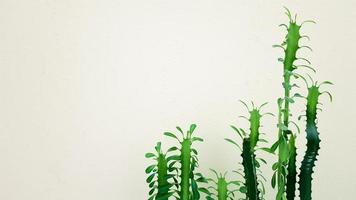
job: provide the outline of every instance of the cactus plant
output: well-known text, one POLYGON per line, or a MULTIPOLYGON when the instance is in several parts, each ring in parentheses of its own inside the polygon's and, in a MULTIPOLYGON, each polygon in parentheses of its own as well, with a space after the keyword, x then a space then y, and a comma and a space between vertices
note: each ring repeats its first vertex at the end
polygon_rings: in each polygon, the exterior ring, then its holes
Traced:
POLYGON ((296 126, 299 133, 299 127, 290 118, 291 115, 290 110, 290 104, 295 102, 295 97, 300 97, 301 95, 297 93, 291 96, 292 87, 298 87, 298 84, 291 84, 291 79, 302 77, 294 71, 300 68, 306 68, 315 72, 314 68, 310 66, 310 61, 301 57, 297 57, 298 51, 304 48, 311 50, 310 46, 304 46, 300 45, 300 41, 303 37, 309 39, 309 37, 301 35, 300 30, 304 24, 309 22, 314 23, 316 22, 309 20, 305 21, 300 24, 297 23, 297 14, 293 19, 290 11, 285 7, 289 21, 289 25, 283 24, 279 25, 287 28, 287 34, 284 42, 280 45, 274 45, 274 47, 282 48, 284 51, 284 58, 277 59, 283 63, 283 77, 284 97, 279 99, 278 102, 280 117, 278 124, 279 129, 278 140, 273 147, 273 152, 276 148, 280 148, 279 155, 284 154, 288 155, 286 159, 279 157, 278 164, 275 164, 275 168, 278 172, 275 173, 277 177, 278 187, 277 200, 284 199, 292 200, 295 198, 296 180, 297 173, 296 168, 296 162, 297 150, 295 144, 296 134, 291 129, 289 125, 292 123, 296 126), (297 62, 307 62, 301 64, 297 62), (285 174, 285 168, 287 171, 285 174))
POLYGON ((149 192, 149 196, 150 194, 149 200, 157 199, 164 200, 168 200, 169 197, 173 195, 174 191, 170 190, 173 185, 170 179, 174 178, 174 174, 169 174, 168 169, 169 160, 167 160, 167 155, 162 152, 161 146, 161 142, 158 142, 155 148, 156 152, 157 153, 146 153, 145 156, 147 158, 153 158, 156 162, 157 163, 151 165, 146 168, 145 172, 149 175, 146 181, 149 185, 150 190, 149 192))
POLYGON ((179 173, 180 182, 179 187, 177 191, 179 200, 196 200, 200 199, 200 194, 198 184, 198 182, 207 182, 201 173, 196 173, 195 170, 198 166, 198 157, 197 159, 198 152, 192 146, 193 143, 197 141, 203 141, 203 139, 199 137, 193 136, 193 133, 197 125, 191 124, 189 129, 185 135, 180 127, 176 127, 182 136, 182 141, 174 133, 170 132, 165 132, 164 135, 171 137, 177 140, 180 144, 180 148, 176 147, 172 147, 173 150, 179 150, 179 153, 171 156, 166 159, 174 161, 172 165, 170 170, 174 170, 179 173), (177 163, 181 164, 179 169, 173 165, 177 163))
POLYGON ((312 83, 309 87, 307 83, 308 90, 306 112, 305 116, 306 118, 306 128, 307 148, 300 169, 299 179, 299 183, 300 199, 303 200, 312 200, 312 179, 313 169, 315 165, 320 147, 320 141, 319 134, 316 123, 317 117, 317 111, 321 109, 317 106, 320 105, 319 100, 320 95, 325 94, 329 95, 331 102, 332 100, 332 96, 328 91, 320 92, 320 86, 324 84, 332 84, 331 82, 325 81, 318 85, 318 83, 312 81, 311 79, 312 83))
POLYGON ((266 103, 258 107, 252 103, 251 109, 246 103, 241 101, 248 111, 249 117, 239 116, 249 121, 249 131, 231 126, 240 138, 242 143, 226 138, 224 139, 233 144, 240 150, 242 159, 242 166, 233 171, 242 177, 243 181, 229 181, 225 174, 219 174, 213 169, 217 179, 205 179, 202 174, 195 171, 198 166, 198 151, 192 147, 194 142, 204 140, 192 135, 197 126, 193 123, 185 134, 180 127, 176 127, 182 137, 178 137, 175 133, 165 131, 164 135, 174 138, 179 142, 179 146, 174 146, 168 149, 166 153, 162 153, 160 141, 155 148, 157 153, 147 153, 145 157, 154 159, 155 163, 146 168, 146 172, 149 176, 146 180, 149 185, 149 200, 167 200, 173 198, 181 200, 198 200, 202 197, 201 192, 206 194, 206 200, 212 200, 216 198, 220 200, 233 199, 237 198, 236 192, 242 193, 249 200, 264 200, 265 191, 264 184, 266 180, 263 176, 260 167, 262 163, 268 164, 264 159, 257 156, 256 152, 263 150, 277 155, 278 159, 272 166, 273 174, 271 180, 272 187, 277 189, 276 200, 293 200, 295 197, 297 177, 297 150, 296 145, 297 135, 300 131, 298 124, 293 121, 291 117, 290 106, 299 98, 306 100, 306 114, 299 117, 306 116, 306 128, 307 148, 300 167, 299 182, 300 200, 312 200, 312 177, 315 164, 320 148, 320 140, 317 128, 317 113, 320 109, 319 97, 323 94, 327 94, 332 101, 332 95, 327 91, 320 91, 320 87, 325 84, 333 84, 327 80, 319 84, 307 74, 311 81, 310 85, 298 69, 303 67, 316 73, 309 60, 298 56, 299 49, 312 49, 308 46, 300 45, 301 39, 310 37, 302 35, 300 31, 304 24, 309 22, 314 23, 314 21, 308 20, 298 24, 296 15, 292 18, 291 12, 286 8, 286 14, 289 19, 289 24, 282 24, 287 30, 285 41, 280 45, 273 45, 284 50, 284 58, 277 59, 283 63, 283 80, 284 96, 277 99, 278 111, 278 137, 276 142, 269 147, 261 147, 261 143, 268 143, 260 132, 261 118, 265 115, 274 115, 270 113, 261 114, 261 109, 266 103), (294 92, 293 88, 300 87, 295 83, 295 79, 303 80, 306 84, 307 93, 306 97, 294 92), (214 183, 214 186, 202 187, 201 183, 214 183), (229 184, 235 185, 237 189, 230 189, 229 184))
POLYGON ((260 121, 263 115, 274 115, 271 113, 260 114, 260 110, 266 103, 262 104, 258 109, 252 102, 252 108, 250 109, 245 102, 241 101, 247 109, 249 113, 249 118, 243 116, 239 116, 248 120, 250 125, 248 134, 241 128, 236 128, 235 126, 231 126, 242 140, 242 147, 236 142, 230 139, 226 138, 225 140, 233 144, 239 148, 242 153, 241 155, 242 159, 242 163, 244 171, 244 175, 246 191, 246 199, 253 200, 259 200, 263 198, 264 192, 264 188, 263 183, 259 180, 258 175, 263 177, 262 174, 258 174, 258 168, 260 167, 260 163, 258 160, 265 162, 262 158, 258 159, 255 153, 258 149, 258 142, 268 142, 260 137, 260 121), (263 188, 263 192, 261 194, 261 190, 259 187, 259 182, 263 188))

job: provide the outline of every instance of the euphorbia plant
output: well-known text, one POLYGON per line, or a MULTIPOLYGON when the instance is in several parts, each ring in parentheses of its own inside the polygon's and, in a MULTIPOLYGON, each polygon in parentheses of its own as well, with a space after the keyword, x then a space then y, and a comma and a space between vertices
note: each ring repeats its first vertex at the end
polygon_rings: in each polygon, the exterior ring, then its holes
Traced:
MULTIPOLYGON (((305 35, 301 35, 300 30, 305 23, 315 23, 314 21, 308 20, 298 24, 297 21, 297 14, 293 19, 290 10, 286 9, 286 13, 289 19, 289 25, 284 24, 280 25, 287 29, 287 34, 284 42, 280 45, 274 45, 274 47, 281 47, 284 51, 284 58, 277 59, 283 63, 283 77, 284 97, 278 99, 278 140, 272 146, 269 151, 273 153, 278 149, 278 161, 272 165, 272 169, 275 171, 272 177, 272 185, 274 188, 277 182, 277 191, 276 200, 285 200, 283 199, 294 200, 296 188, 297 167, 296 163, 297 149, 295 145, 295 141, 297 136, 291 129, 289 125, 292 124, 297 128, 297 132, 300 132, 299 127, 294 121, 290 120, 290 104, 295 102, 296 97, 304 97, 298 93, 291 95, 292 88, 299 87, 296 83, 291 82, 292 78, 299 78, 306 81, 304 77, 295 71, 300 68, 307 68, 315 73, 316 71, 311 65, 310 61, 297 55, 299 51, 304 48, 311 50, 310 46, 305 46, 300 44, 301 39, 305 38, 309 40, 309 37, 305 35)), ((311 191, 307 185, 311 185, 311 172, 315 162, 319 143, 315 128, 311 131, 312 120, 308 120, 308 116, 310 116, 311 104, 318 100, 318 86, 313 84, 311 87, 306 86, 309 92, 307 106, 307 130, 308 148, 302 164, 300 178, 300 194, 302 199, 311 199, 311 191)), ((315 120, 316 118, 316 106, 315 108, 315 120)), ((312 77, 308 74, 307 74, 310 78, 312 77)), ((323 82, 327 83, 331 82, 323 82)))
POLYGON ((177 172, 177 177, 178 175, 180 180, 179 186, 177 192, 178 196, 176 198, 183 200, 196 200, 200 199, 200 196, 198 182, 207 182, 204 178, 201 173, 196 173, 196 169, 198 166, 198 154, 197 150, 192 147, 193 143, 200 141, 201 143, 204 139, 192 135, 196 127, 193 123, 185 134, 180 127, 176 127, 178 131, 181 135, 181 139, 175 134, 171 132, 165 132, 164 135, 171 137, 175 139, 179 142, 179 147, 173 147, 171 148, 176 154, 167 158, 169 160, 174 160, 170 170, 177 172), (175 167, 175 164, 180 164, 180 167, 175 167))
POLYGON ((295 102, 295 98, 301 96, 299 93, 291 94, 293 88, 299 86, 292 82, 292 78, 297 78, 302 77, 295 71, 300 68, 306 68, 315 71, 310 65, 310 61, 297 55, 300 50, 304 48, 312 50, 309 46, 300 45, 300 39, 310 37, 301 35, 300 30, 305 23, 314 21, 305 21, 300 24, 297 23, 297 16, 293 18, 289 10, 286 8, 286 14, 289 19, 289 25, 284 24, 280 25, 287 29, 287 34, 284 41, 281 45, 274 45, 274 47, 282 48, 284 52, 284 58, 277 59, 283 63, 283 79, 284 97, 278 99, 279 114, 278 123, 278 128, 279 130, 277 142, 273 145, 271 149, 274 152, 278 147, 278 153, 279 157, 273 168, 275 171, 272 181, 272 185, 275 186, 275 182, 277 182, 277 193, 276 200, 285 199, 292 200, 295 196, 295 189, 297 172, 296 169, 296 162, 297 150, 295 145, 296 133, 290 128, 290 124, 294 124, 297 128, 299 133, 299 129, 294 121, 290 120, 291 113, 290 112, 290 104, 295 102))
POLYGON ((163 134, 178 140, 178 146, 174 146, 168 149, 166 154, 161 149, 161 143, 156 143, 156 153, 147 153, 145 157, 154 159, 155 163, 147 168, 146 172, 150 176, 146 179, 150 189, 149 199, 167 200, 173 197, 180 200, 201 200, 201 192, 205 193, 207 200, 243 199, 234 193, 243 193, 246 200, 264 200, 265 189, 263 185, 264 178, 260 169, 260 165, 267 162, 262 158, 256 157, 257 150, 263 150, 277 155, 278 159, 271 167, 274 172, 271 178, 272 187, 277 189, 276 200, 291 200, 295 199, 297 176, 297 150, 296 145, 297 133, 300 133, 299 126, 291 118, 291 105, 297 100, 306 101, 306 125, 307 148, 300 167, 299 180, 300 200, 312 200, 312 175, 320 147, 320 139, 316 124, 319 107, 319 97, 323 94, 327 94, 332 99, 331 94, 327 91, 320 91, 320 86, 332 83, 326 80, 320 84, 316 82, 307 74, 311 81, 310 85, 302 75, 301 67, 316 72, 314 68, 310 66, 310 61, 297 55, 301 49, 312 49, 300 44, 303 38, 309 39, 308 36, 301 35, 300 31, 304 24, 312 21, 304 21, 298 25, 296 17, 293 17, 287 8, 286 13, 289 19, 289 23, 280 25, 287 29, 287 35, 281 45, 273 45, 283 49, 285 57, 277 59, 283 63, 283 84, 284 96, 277 99, 278 111, 277 120, 278 134, 277 141, 268 148, 259 145, 268 142, 262 138, 260 130, 262 116, 269 113, 261 114, 260 110, 266 103, 257 108, 253 103, 251 109, 246 103, 242 102, 247 108, 250 116, 244 117, 249 123, 249 130, 245 131, 244 129, 231 126, 242 140, 238 142, 231 139, 224 139, 236 146, 240 149, 242 160, 242 166, 232 171, 241 176, 242 180, 228 181, 226 174, 222 175, 213 170, 216 175, 216 179, 205 179, 202 174, 195 171, 198 165, 198 151, 192 147, 196 141, 204 140, 193 135, 196 125, 192 124, 185 133, 180 127, 176 127, 181 137, 169 131, 163 134), (305 97, 293 91, 298 86, 295 82, 296 79, 303 80, 306 84, 307 93, 305 97), (215 184, 206 188, 199 184, 205 182, 215 184), (236 189, 229 188, 229 184, 234 184, 236 189))
POLYGON ((327 91, 320 91, 320 86, 327 84, 332 84, 331 82, 325 81, 319 84, 311 79, 311 83, 310 87, 306 81, 308 89, 308 93, 306 97, 307 102, 306 109, 306 115, 305 113, 306 121, 306 128, 307 148, 300 169, 299 179, 299 183, 300 199, 303 200, 312 200, 312 179, 313 169, 315 165, 320 147, 320 141, 319 134, 316 123, 318 110, 322 110, 318 106, 322 105, 319 101, 320 95, 325 94, 329 95, 331 102, 332 100, 332 95, 327 91))
POLYGON ((274 115, 271 113, 267 113, 261 114, 260 110, 266 103, 261 105, 260 107, 256 107, 252 102, 252 108, 249 108, 246 103, 241 101, 246 107, 249 113, 249 117, 241 116, 240 117, 247 119, 250 125, 249 127, 249 131, 245 131, 244 129, 240 128, 236 128, 235 126, 231 126, 242 140, 242 148, 238 143, 233 140, 226 138, 227 141, 233 144, 239 148, 242 153, 242 159, 243 173, 236 171, 234 171, 242 175, 245 180, 244 184, 246 188, 246 199, 253 200, 262 200, 265 192, 263 182, 259 179, 265 179, 259 170, 260 166, 260 162, 267 163, 264 159, 260 158, 256 158, 256 151, 259 150, 258 143, 263 142, 267 142, 266 140, 261 138, 260 128, 262 123, 260 121, 263 115, 274 115))
POLYGON ((145 157, 148 158, 152 158, 155 162, 155 163, 147 167, 145 171, 149 175, 146 181, 149 185, 150 190, 149 192, 149 196, 150 194, 149 200, 157 199, 164 200, 168 200, 168 198, 174 194, 174 190, 172 190, 172 186, 174 185, 172 179, 175 175, 168 172, 168 166, 171 161, 167 159, 167 154, 162 152, 161 146, 161 142, 158 142, 156 146, 155 147, 156 152, 154 153, 146 153, 145 157))

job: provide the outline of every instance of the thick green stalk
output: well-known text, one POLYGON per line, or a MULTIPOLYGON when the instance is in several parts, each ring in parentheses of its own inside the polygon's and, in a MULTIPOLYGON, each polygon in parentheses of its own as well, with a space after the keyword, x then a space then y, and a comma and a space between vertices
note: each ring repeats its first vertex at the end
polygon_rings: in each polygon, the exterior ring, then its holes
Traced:
MULTIPOLYGON (((296 68, 294 64, 297 58, 296 57, 297 50, 300 48, 298 43, 300 38, 301 38, 299 30, 300 30, 300 26, 295 22, 291 20, 288 27, 288 33, 286 37, 286 43, 285 56, 283 61, 284 71, 284 80, 283 84, 284 88, 284 100, 283 119, 283 123, 287 130, 283 130, 283 134, 286 139, 288 136, 294 134, 288 129, 289 123, 289 118, 290 114, 289 107, 291 96, 290 97, 291 85, 290 81, 293 73, 292 73, 296 68)), ((295 158, 296 154, 291 154, 288 165, 288 172, 286 189, 287 195, 287 200, 293 200, 295 196, 296 172, 296 167, 295 158)), ((289 144, 292 150, 296 149, 294 142, 289 144)))
POLYGON ((306 131, 307 137, 307 149, 300 169, 300 173, 299 178, 300 178, 299 183, 300 196, 301 200, 312 200, 312 180, 313 168, 315 165, 315 161, 317 160, 318 152, 320 148, 320 141, 315 120, 316 120, 317 110, 318 99, 320 94, 318 86, 313 86, 308 89, 307 106, 306 114, 307 120, 306 131))
POLYGON ((289 103, 291 87, 290 80, 292 73, 296 68, 294 65, 294 63, 296 59, 296 55, 297 51, 299 48, 298 44, 301 37, 299 32, 300 28, 301 27, 296 24, 296 22, 291 21, 289 24, 287 37, 286 38, 286 44, 285 55, 283 63, 284 69, 284 84, 283 82, 284 89, 284 93, 285 99, 283 119, 284 125, 288 127, 289 121, 289 103))
POLYGON ((250 138, 245 138, 243 141, 243 150, 241 155, 243 159, 242 164, 244 168, 245 180, 245 185, 247 190, 246 195, 246 199, 251 200, 259 200, 259 194, 257 177, 256 170, 255 159, 255 155, 251 150, 251 145, 250 138))
POLYGON ((180 200, 189 200, 189 193, 190 195, 189 188, 190 185, 189 182, 191 170, 191 140, 189 139, 183 139, 182 143, 180 160, 181 162, 181 171, 180 196, 180 200))
POLYGON ((224 177, 220 177, 219 179, 218 177, 217 188, 218 195, 218 200, 227 200, 228 198, 228 190, 227 186, 228 184, 224 177))
POLYGON ((180 153, 171 156, 167 158, 168 161, 172 160, 173 161, 169 167, 169 171, 175 171, 177 177, 173 177, 174 182, 177 188, 178 189, 174 191, 178 194, 180 200, 199 200, 200 196, 199 190, 203 190, 205 189, 198 186, 198 182, 206 182, 206 180, 201 173, 194 173, 194 172, 198 165, 197 150, 192 149, 192 143, 196 141, 201 141, 202 143, 203 139, 199 137, 192 137, 196 126, 195 124, 191 124, 189 129, 185 135, 183 131, 180 127, 176 127, 182 136, 183 135, 182 142, 174 133, 168 132, 164 132, 164 135, 173 138, 177 140, 181 146, 180 149, 177 147, 173 147, 168 150, 168 152, 179 150, 180 153), (174 167, 175 163, 180 164, 180 168, 174 167))

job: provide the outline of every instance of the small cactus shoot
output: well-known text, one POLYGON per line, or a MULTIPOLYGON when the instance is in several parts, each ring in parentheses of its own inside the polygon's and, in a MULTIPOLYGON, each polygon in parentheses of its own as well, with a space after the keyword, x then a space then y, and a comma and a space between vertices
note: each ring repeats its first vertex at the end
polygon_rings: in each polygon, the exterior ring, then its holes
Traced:
POLYGON ((238 188, 234 189, 232 189, 228 186, 233 185, 238 187, 243 183, 239 181, 227 181, 226 176, 227 173, 223 174, 218 174, 215 170, 211 169, 210 169, 216 176, 216 180, 208 178, 206 180, 214 184, 215 185, 208 188, 211 190, 204 190, 203 192, 207 194, 206 199, 208 200, 212 200, 216 199, 219 200, 223 200, 234 199, 235 195, 235 191, 236 192, 240 190, 238 188))

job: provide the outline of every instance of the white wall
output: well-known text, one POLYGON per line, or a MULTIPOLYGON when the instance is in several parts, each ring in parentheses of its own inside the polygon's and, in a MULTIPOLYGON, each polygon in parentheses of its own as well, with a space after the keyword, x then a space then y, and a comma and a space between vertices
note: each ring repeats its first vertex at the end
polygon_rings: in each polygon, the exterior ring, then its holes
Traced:
MULTIPOLYGON (((163 131, 173 130, 176 125, 187 127, 192 122, 199 124, 196 133, 207 140, 199 145, 201 172, 208 172, 208 168, 214 168, 220 171, 235 169, 240 159, 238 151, 222 139, 235 136, 228 125, 232 123, 246 127, 245 122, 236 117, 246 112, 237 99, 252 100, 259 104, 268 101, 267 111, 276 112, 276 98, 282 95, 281 77, 283 68, 277 59, 283 52, 270 46, 283 40, 285 31, 277 25, 288 21, 283 12, 283 4, 298 13, 301 20, 312 19, 318 21, 316 25, 306 25, 302 31, 312 37, 308 43, 315 51, 306 55, 317 69, 316 80, 332 80, 336 86, 330 87, 335 99, 331 104, 324 98, 324 112, 319 115, 319 129, 321 133, 322 147, 315 175, 313 196, 317 199, 343 200, 353 198, 356 172, 353 168, 355 164, 356 139, 353 127, 356 114, 354 104, 356 100, 354 79, 355 67, 356 4, 353 0, 335 1, 308 0, 288 1, 256 0, 200 1, 134 0, 128 1, 48 0, 28 1, 1 0, 0 8, 0 199, 5 200, 119 200, 124 199, 141 200, 147 198, 144 169, 150 162, 144 158, 144 153, 153 149, 156 141, 168 141, 162 135, 163 131)), ((266 117, 263 123, 269 139, 274 140, 276 136, 276 119, 266 117)), ((302 156, 305 142, 304 133, 298 138, 299 160, 302 156)), ((293 111, 297 116, 304 107, 302 103, 294 105, 293 111)), ((263 168, 269 179, 271 171, 270 166, 263 168)), ((270 189, 268 199, 274 199, 274 192, 270 189)), ((268 161, 273 162, 275 158, 267 155, 268 161)))

